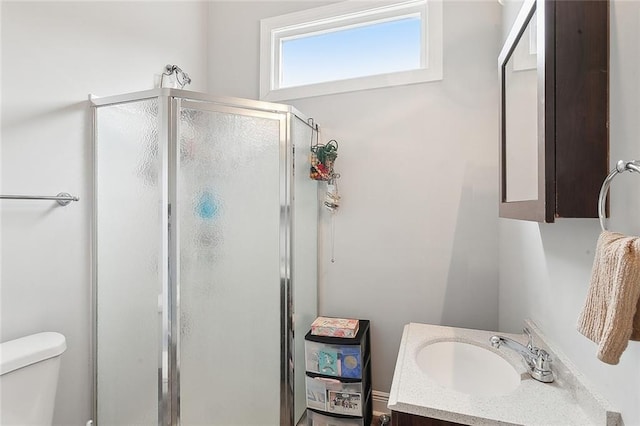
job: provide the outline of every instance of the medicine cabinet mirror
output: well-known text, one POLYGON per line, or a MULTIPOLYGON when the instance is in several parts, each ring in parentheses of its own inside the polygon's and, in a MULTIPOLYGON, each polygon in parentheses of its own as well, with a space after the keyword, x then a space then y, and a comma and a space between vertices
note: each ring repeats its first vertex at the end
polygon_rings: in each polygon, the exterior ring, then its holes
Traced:
POLYGON ((607 174, 608 162, 608 82, 609 8, 608 1, 581 1, 525 0, 499 56, 500 100, 500 217, 546 222, 551 222, 560 217, 597 217, 597 203, 600 186, 607 174))

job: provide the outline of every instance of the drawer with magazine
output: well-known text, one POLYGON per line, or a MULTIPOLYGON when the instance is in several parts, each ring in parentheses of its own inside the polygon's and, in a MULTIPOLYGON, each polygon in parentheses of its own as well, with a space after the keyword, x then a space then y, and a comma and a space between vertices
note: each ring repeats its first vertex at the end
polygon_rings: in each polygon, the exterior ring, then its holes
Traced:
POLYGON ((368 396, 369 387, 367 381, 347 381, 336 379, 328 378, 307 373, 306 382, 306 395, 307 407, 332 414, 336 414, 354 416, 364 416, 364 403, 368 396))

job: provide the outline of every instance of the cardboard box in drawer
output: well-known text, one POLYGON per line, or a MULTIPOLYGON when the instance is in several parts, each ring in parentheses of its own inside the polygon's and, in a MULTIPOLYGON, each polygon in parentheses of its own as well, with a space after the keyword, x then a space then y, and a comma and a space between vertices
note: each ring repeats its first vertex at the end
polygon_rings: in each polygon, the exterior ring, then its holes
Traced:
POLYGON ((313 335, 334 337, 353 338, 356 336, 359 328, 359 320, 355 319, 332 318, 328 317, 319 317, 311 324, 311 334, 313 335))

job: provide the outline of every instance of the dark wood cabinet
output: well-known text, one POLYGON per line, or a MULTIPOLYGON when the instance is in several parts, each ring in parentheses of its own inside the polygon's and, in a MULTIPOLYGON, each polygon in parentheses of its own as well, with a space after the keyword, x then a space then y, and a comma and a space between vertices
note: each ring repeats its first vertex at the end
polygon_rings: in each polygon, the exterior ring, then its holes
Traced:
POLYGON ((542 0, 526 0, 505 43, 499 58, 499 73, 501 94, 500 121, 500 217, 546 222, 553 222, 557 218, 598 218, 597 206, 599 190, 608 173, 609 153, 608 113, 609 109, 608 73, 609 49, 609 4, 608 0, 568 1, 542 0), (525 81, 534 81, 535 88, 525 88, 525 81), (519 49, 526 52, 519 55, 519 49))
POLYGON ((394 411, 392 411, 392 415, 391 426, 462 426, 462 424, 443 420, 426 417, 419 416, 411 414, 394 411))

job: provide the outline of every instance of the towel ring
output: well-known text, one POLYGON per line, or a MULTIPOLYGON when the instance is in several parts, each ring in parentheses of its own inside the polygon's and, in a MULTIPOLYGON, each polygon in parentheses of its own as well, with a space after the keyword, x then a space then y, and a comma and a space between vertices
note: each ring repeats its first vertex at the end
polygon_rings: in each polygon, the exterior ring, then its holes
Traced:
POLYGON ((604 181, 599 194, 598 206, 598 210, 600 225, 603 231, 607 230, 605 224, 605 218, 606 214, 605 209, 605 204, 606 198, 611 182, 616 175, 625 171, 633 172, 634 171, 640 173, 640 160, 628 161, 621 160, 617 162, 616 166, 606 178, 604 181))

